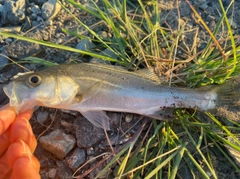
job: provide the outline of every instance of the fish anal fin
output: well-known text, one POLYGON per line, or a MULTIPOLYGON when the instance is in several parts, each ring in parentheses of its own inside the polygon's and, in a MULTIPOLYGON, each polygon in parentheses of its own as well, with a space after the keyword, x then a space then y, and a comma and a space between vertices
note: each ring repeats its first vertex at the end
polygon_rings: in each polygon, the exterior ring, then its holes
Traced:
POLYGON ((96 95, 99 91, 103 83, 103 81, 99 81, 89 88, 85 90, 78 92, 75 97, 77 101, 78 102, 82 102, 96 95))
POLYGON ((80 111, 80 113, 94 125, 97 127, 102 128, 108 130, 110 130, 110 126, 109 122, 110 118, 107 115, 105 111, 92 111, 94 110, 90 111, 91 110, 87 111, 80 111))

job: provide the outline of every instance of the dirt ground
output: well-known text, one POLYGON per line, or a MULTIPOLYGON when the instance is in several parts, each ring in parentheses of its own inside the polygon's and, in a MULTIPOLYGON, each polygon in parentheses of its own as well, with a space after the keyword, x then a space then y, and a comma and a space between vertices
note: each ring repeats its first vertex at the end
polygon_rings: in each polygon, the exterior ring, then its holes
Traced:
MULTIPOLYGON (((46 136, 55 131, 57 133, 59 130, 69 137, 69 141, 73 143, 71 150, 66 156, 58 155, 57 156, 47 151, 43 148, 44 142, 40 142, 35 152, 36 157, 40 160, 41 168, 40 172, 42 179, 59 178, 63 179, 70 178, 79 165, 100 154, 109 151, 104 131, 95 127, 85 119, 78 113, 45 108, 40 107, 34 112, 31 123, 34 133, 38 139, 42 136, 46 136), (81 161, 77 160, 81 157, 81 161)), ((210 37, 194 15, 188 4, 184 1, 168 0, 159 0, 159 7, 161 11, 162 26, 172 29, 175 34, 182 22, 186 22, 187 31, 185 37, 180 43, 185 47, 190 47, 195 43, 194 39, 197 34, 197 43, 196 50, 200 51, 205 47, 210 37)), ((64 33, 61 28, 73 30, 77 29, 86 36, 90 34, 62 9, 52 20, 51 25, 45 26, 39 21, 29 20, 36 25, 32 26, 24 32, 27 36, 73 47, 76 47, 80 40, 64 33)), ((14 43, 13 39, 9 38, 5 39, 3 38, 0 43, 1 52, 5 54, 9 57, 17 61, 25 57, 35 55, 53 62, 60 63, 65 63, 69 62, 73 59, 80 57, 75 53, 29 44, 25 42, 14 43)), ((217 0, 193 0, 189 2, 194 6, 211 30, 215 28, 221 14, 221 9, 217 0)), ((220 153, 216 152, 214 156, 213 164, 216 168, 218 178, 233 179, 238 179, 240 176, 235 170, 220 153)), ((120 121, 124 121, 121 123, 123 131, 127 131, 129 127, 133 125, 141 116, 135 115, 115 113, 109 113, 112 119, 112 129, 109 135, 112 139, 118 134, 117 127, 120 121), (129 118, 134 119, 129 122, 125 119, 129 118)), ((14 65, 5 67, 0 69, 0 101, 1 105, 5 104, 9 101, 2 91, 2 87, 8 83, 11 77, 24 70, 20 67, 14 65)), ((97 33, 111 35, 107 28, 102 25, 93 26, 99 21, 90 15, 69 5, 68 9, 84 23, 95 28, 92 29, 97 33)), ((234 7, 229 10, 228 15, 235 35, 240 35, 240 0, 235 0, 234 7)), ((44 65, 34 64, 21 64, 25 67, 31 70, 37 71, 44 68, 44 65)), ((94 161, 84 166, 77 174, 82 174, 90 168, 97 164, 98 160, 94 161)), ((26 4, 27 8, 37 5, 41 8, 43 3, 47 0, 36 1, 26 4)), ((103 166, 99 166, 84 178, 89 179, 93 178, 103 166)), ((192 178, 188 171, 183 169, 179 178, 192 178)), ((113 178, 115 170, 113 167, 112 171, 101 178, 113 178)), ((217 37, 219 40, 227 35, 227 29, 222 29, 222 33, 217 37)), ((135 126, 128 134, 133 135, 137 130, 139 126, 135 126)), ((226 8, 231 1, 225 0, 222 5, 226 8)), ((3 24, 2 27, 16 27, 16 25, 8 24, 3 24)), ((89 1, 79 0, 77 2, 87 5, 89 1)), ((80 59, 87 62, 91 59, 85 56, 80 59)), ((122 138, 121 142, 127 141, 127 138, 122 138)), ((25 25, 25 21, 19 24, 18 26, 25 25)), ((32 17, 33 13, 25 14, 32 17)), ((96 1, 100 6, 102 1, 96 1)), ((131 3, 137 3, 137 1, 131 1, 131 3)), ((0 5, 4 2, 0 0, 0 5)))

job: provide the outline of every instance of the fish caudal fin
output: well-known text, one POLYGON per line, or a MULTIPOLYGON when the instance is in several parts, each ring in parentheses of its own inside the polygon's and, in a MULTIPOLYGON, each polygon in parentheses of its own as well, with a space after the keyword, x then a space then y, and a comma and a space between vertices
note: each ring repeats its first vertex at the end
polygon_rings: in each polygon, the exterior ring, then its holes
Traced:
POLYGON ((240 121, 240 76, 239 78, 235 78, 230 80, 224 84, 216 86, 214 89, 214 90, 217 94, 216 109, 213 111, 217 114, 216 115, 230 119, 236 121, 240 121))

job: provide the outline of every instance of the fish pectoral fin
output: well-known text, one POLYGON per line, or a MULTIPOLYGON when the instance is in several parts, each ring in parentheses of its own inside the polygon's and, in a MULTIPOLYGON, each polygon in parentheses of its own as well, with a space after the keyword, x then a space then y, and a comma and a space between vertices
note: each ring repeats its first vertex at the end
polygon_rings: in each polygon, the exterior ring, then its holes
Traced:
POLYGON ((80 102, 86 101, 88 99, 96 95, 99 91, 103 83, 103 81, 99 81, 89 88, 83 91, 78 92, 76 96, 77 101, 80 102))
POLYGON ((107 115, 105 111, 80 111, 83 116, 87 119, 94 125, 97 127, 102 128, 108 130, 110 130, 110 126, 109 122, 110 118, 107 115))

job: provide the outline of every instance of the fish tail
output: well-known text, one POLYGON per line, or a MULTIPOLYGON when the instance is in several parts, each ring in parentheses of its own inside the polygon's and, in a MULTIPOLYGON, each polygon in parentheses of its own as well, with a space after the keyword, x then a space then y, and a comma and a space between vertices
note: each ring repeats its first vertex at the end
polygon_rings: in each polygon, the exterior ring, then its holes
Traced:
POLYGON ((216 86, 213 90, 214 90, 217 95, 216 108, 214 112, 219 116, 230 119, 235 121, 239 121, 240 119, 240 77, 229 80, 228 82, 227 82, 221 85, 216 86))

